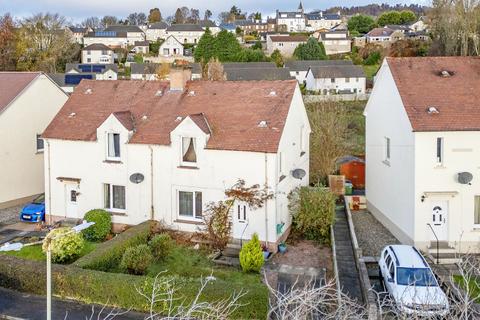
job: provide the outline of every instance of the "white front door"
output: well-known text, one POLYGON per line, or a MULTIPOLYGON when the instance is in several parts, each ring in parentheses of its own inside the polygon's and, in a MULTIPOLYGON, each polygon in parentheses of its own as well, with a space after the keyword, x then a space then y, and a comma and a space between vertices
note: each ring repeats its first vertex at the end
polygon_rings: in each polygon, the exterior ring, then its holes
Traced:
POLYGON ((241 239, 250 239, 246 234, 246 229, 248 225, 248 213, 249 209, 246 203, 239 202, 235 202, 233 209, 233 232, 234 238, 241 239))
POLYGON ((66 213, 66 217, 71 218, 78 218, 78 199, 79 189, 77 184, 65 184, 65 195, 66 213))
MULTIPOLYGON (((448 201, 444 201, 440 200, 441 201, 432 201, 431 204, 430 223, 434 231, 437 236, 439 241, 444 241, 448 240, 448 225, 447 227, 448 219, 448 201)), ((431 240, 436 240, 433 234, 431 236, 431 240)))

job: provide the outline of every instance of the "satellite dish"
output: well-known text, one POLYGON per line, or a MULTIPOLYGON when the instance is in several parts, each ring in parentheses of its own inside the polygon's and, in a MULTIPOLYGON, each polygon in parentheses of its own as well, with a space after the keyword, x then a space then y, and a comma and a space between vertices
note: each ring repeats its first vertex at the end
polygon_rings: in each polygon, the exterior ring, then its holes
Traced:
POLYGON ((469 172, 460 172, 462 173, 458 173, 458 182, 461 184, 468 184, 472 181, 473 177, 473 175, 469 172))
POLYGON ((301 179, 300 180, 304 177, 305 177, 306 173, 306 171, 302 169, 296 169, 292 171, 292 176, 297 179, 301 179))
POLYGON ((138 184, 144 181, 144 175, 140 173, 135 173, 130 176, 130 181, 133 183, 138 184))

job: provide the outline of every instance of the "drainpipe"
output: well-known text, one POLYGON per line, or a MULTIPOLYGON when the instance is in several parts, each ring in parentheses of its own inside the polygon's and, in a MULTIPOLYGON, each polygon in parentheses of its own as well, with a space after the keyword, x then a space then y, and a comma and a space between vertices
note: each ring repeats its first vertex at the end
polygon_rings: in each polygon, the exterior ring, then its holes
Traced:
POLYGON ((47 150, 48 148, 47 155, 47 159, 48 185, 48 194, 49 214, 49 223, 51 226, 52 222, 52 216, 51 212, 52 212, 51 208, 52 204, 51 199, 51 175, 50 156, 50 144, 48 140, 47 141, 47 150))
MULTIPOLYGON (((268 245, 269 239, 268 234, 269 236, 268 229, 268 221, 269 223, 268 216, 268 200, 266 200, 265 203, 265 232, 267 247, 268 245)), ((268 168, 267 153, 264 154, 265 160, 265 186, 264 186, 267 192, 268 184, 268 168)))
POLYGON ((150 153, 150 189, 151 197, 150 202, 151 200, 150 220, 154 220, 154 196, 153 191, 154 193, 154 184, 153 180, 154 176, 153 169, 153 149, 151 145, 149 145, 150 153))

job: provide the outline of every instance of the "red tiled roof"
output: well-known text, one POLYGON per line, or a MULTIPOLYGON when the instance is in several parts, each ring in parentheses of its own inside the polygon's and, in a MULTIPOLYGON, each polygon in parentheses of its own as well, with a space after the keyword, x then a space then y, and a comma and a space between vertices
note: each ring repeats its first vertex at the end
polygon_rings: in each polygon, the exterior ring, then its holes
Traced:
POLYGON ((476 57, 418 57, 414 58, 386 58, 408 116, 414 131, 480 131, 480 58, 476 57), (435 107, 439 113, 427 113, 428 107, 435 107), (451 76, 442 76, 442 71, 447 71, 451 76))
POLYGON ((189 115, 189 116, 202 131, 207 134, 211 134, 210 127, 208 123, 208 121, 203 113, 201 113, 197 114, 189 115))
POLYGON ((23 90, 35 79, 42 73, 39 72, 0 72, 0 112, 2 112, 23 90))
POLYGON ((133 115, 130 111, 122 111, 120 112, 114 112, 113 114, 119 121, 127 130, 132 131, 135 127, 133 115))
POLYGON ((217 82, 201 81, 189 81, 184 92, 170 91, 168 82, 158 81, 100 81, 82 80, 64 106, 44 132, 44 138, 91 141, 96 140, 96 130, 113 112, 130 111, 133 116, 136 130, 129 143, 170 145, 170 133, 178 124, 177 117, 190 116, 203 130, 206 124, 202 124, 197 114, 203 113, 204 122, 207 118, 211 135, 206 148, 213 149, 264 152, 273 153, 277 151, 278 145, 297 84, 296 80, 280 81, 221 81, 217 82), (262 119, 269 124, 266 128, 257 126, 262 119))

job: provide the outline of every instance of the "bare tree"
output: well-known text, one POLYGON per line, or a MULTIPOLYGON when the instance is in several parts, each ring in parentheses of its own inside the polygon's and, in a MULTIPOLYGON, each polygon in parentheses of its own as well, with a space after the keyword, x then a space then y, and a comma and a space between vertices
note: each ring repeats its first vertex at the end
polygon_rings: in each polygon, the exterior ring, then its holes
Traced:
POLYGON ((99 18, 95 16, 93 16, 85 19, 81 22, 81 26, 89 28, 96 29, 101 27, 101 22, 99 18))
POLYGON ((216 58, 212 58, 208 64, 207 67, 207 79, 213 81, 225 81, 226 79, 226 75, 224 71, 224 68, 221 62, 216 58))
POLYGON ((118 18, 114 16, 109 16, 107 15, 102 18, 100 22, 101 27, 106 28, 109 26, 115 25, 119 23, 118 18))
POLYGON ((156 75, 157 79, 161 80, 165 80, 169 76, 170 70, 170 64, 168 63, 163 63, 157 68, 156 73, 156 75))

